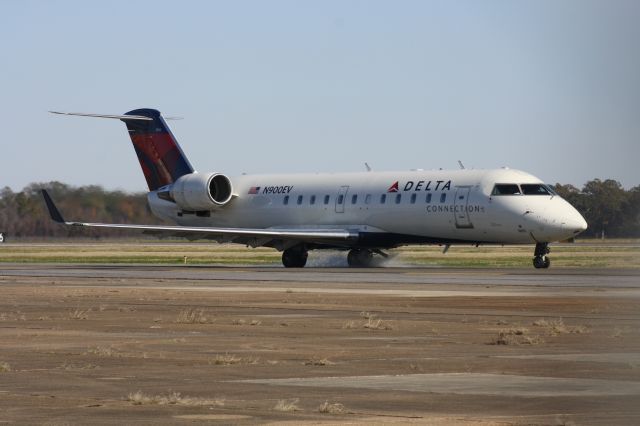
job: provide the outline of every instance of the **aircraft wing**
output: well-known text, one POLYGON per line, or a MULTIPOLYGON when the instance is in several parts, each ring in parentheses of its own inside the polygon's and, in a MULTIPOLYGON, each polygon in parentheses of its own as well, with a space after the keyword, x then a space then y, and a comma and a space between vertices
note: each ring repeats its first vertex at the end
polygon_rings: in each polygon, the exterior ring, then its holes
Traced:
POLYGON ((268 229, 199 227, 179 226, 149 225, 117 224, 74 222, 65 220, 46 190, 41 191, 52 220, 67 226, 97 228, 136 230, 146 234, 159 235, 169 237, 181 237, 193 240, 198 239, 208 239, 215 240, 221 243, 230 242, 244 244, 254 247, 267 246, 283 250, 303 241, 321 244, 343 246, 348 246, 359 237, 358 232, 345 229, 291 228, 266 228, 268 229))

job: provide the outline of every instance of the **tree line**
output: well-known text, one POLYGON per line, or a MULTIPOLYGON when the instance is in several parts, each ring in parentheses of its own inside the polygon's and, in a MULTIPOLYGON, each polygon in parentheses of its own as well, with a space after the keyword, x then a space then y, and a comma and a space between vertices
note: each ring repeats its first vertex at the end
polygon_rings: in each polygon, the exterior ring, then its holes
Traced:
POLYGON ((640 184, 626 191, 619 182, 609 179, 603 180, 595 179, 586 183, 581 190, 571 185, 556 184, 555 189, 558 194, 572 204, 583 216, 590 227, 580 236, 585 237, 640 237, 640 184))
POLYGON ((141 236, 140 232, 122 230, 84 229, 62 226, 52 221, 47 210, 40 189, 46 189, 52 197, 65 219, 87 222, 149 224, 166 224, 151 213, 145 193, 129 193, 121 191, 110 191, 95 185, 76 187, 58 182, 32 183, 19 192, 13 192, 8 186, 0 190, 0 232, 4 232, 7 238, 54 237, 84 237, 99 238, 104 237, 141 236))
MULTIPOLYGON (((40 190, 47 189, 67 220, 79 220, 89 222, 144 224, 166 224, 151 213, 147 202, 146 193, 133 193, 106 190, 100 186, 86 186, 76 187, 57 182, 30 184, 19 192, 13 192, 8 186, 0 190, 0 232, 4 232, 9 238, 85 237, 100 238, 104 237, 141 236, 139 232, 122 230, 86 229, 69 228, 58 225, 49 218, 40 190)), ((556 184, 554 188, 559 195, 571 203, 585 218, 590 227, 580 237, 601 237, 603 233, 607 237, 640 237, 640 185, 626 191, 618 181, 595 179, 587 182, 581 190, 572 185, 556 184)))

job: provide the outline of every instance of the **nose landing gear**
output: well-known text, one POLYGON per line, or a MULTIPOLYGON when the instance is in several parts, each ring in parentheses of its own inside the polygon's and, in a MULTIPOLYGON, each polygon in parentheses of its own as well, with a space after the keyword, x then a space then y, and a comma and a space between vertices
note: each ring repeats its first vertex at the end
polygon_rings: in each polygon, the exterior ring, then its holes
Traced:
POLYGON ((551 262, 547 254, 549 254, 550 250, 547 243, 537 243, 535 248, 533 262, 533 266, 537 269, 544 269, 549 268, 551 262))

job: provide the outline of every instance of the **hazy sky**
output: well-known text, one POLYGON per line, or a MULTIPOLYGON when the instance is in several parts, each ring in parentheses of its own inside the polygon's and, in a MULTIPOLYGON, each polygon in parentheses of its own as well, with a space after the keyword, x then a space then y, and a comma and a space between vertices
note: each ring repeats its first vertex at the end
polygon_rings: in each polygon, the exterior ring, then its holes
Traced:
POLYGON ((469 168, 513 167, 525 170, 549 182, 573 183, 578 186, 593 178, 614 178, 628 188, 640 184, 640 1, 515 1, 202 1, 0 1, 0 122, 2 126, 0 184, 18 190, 29 183, 56 180, 76 185, 98 184, 110 189, 143 190, 147 188, 125 128, 120 121, 50 115, 47 109, 119 114, 135 108, 148 107, 186 118, 169 124, 196 169, 230 174, 249 173, 364 170, 365 160, 376 170, 456 168, 459 158, 469 168))

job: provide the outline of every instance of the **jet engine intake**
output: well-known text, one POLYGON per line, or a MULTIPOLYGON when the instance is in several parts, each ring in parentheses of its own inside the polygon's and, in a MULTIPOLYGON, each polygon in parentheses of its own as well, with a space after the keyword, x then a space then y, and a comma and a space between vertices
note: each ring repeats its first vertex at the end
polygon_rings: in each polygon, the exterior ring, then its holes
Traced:
POLYGON ((174 182, 170 190, 171 196, 180 207, 184 210, 194 211, 213 210, 222 207, 228 203, 232 198, 233 188, 230 180, 226 175, 215 173, 202 174, 195 172, 181 177, 174 182))

